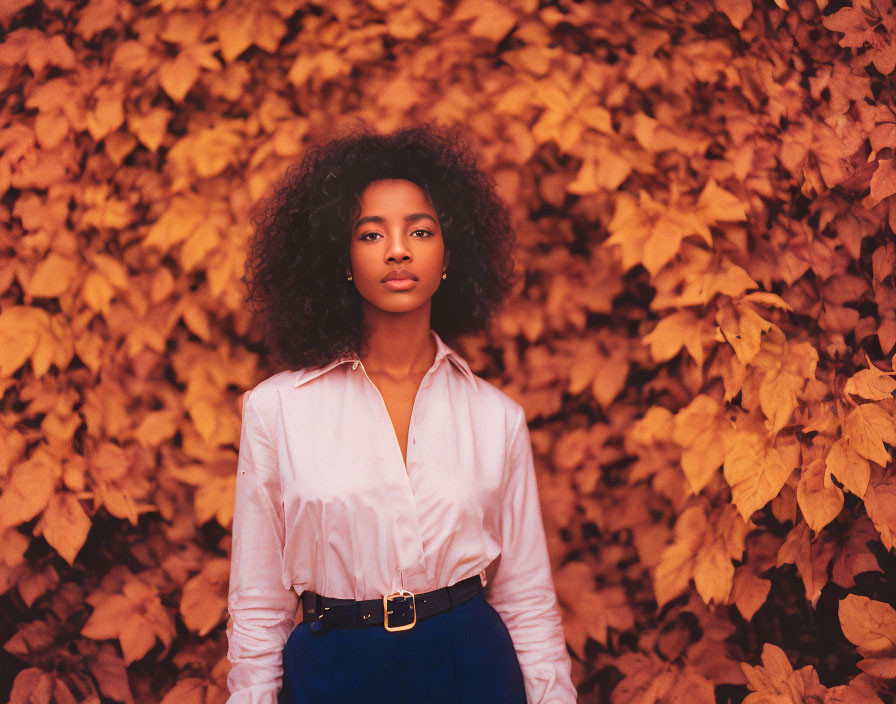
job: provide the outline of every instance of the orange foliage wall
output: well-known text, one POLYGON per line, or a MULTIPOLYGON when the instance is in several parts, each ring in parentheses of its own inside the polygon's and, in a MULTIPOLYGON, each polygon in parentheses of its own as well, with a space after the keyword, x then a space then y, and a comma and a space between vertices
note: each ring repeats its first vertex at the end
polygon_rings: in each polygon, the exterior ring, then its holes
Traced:
POLYGON ((582 702, 892 702, 896 672, 896 465, 895 111, 896 12, 890 0, 700 0, 586 2, 521 0, 224 1, 8 0, 0 5, 0 197, 0 593, 0 689, 15 702, 221 702, 225 699, 228 554, 241 393, 272 372, 242 301, 240 281, 251 207, 287 166, 334 125, 360 115, 383 130, 429 118, 465 127, 514 211, 524 282, 487 334, 464 339, 461 349, 476 371, 522 402, 528 411, 556 580, 582 702))

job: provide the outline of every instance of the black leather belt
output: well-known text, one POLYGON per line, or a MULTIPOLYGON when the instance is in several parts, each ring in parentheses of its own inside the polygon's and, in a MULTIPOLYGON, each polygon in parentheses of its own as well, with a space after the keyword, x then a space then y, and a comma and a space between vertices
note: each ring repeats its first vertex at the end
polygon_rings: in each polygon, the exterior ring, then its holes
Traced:
POLYGON ((381 624, 389 631, 407 630, 413 627, 418 619, 424 619, 448 610, 472 598, 482 590, 482 583, 479 574, 443 588, 418 594, 403 590, 375 599, 358 601, 347 599, 325 597, 307 590, 302 593, 303 619, 312 621, 310 629, 313 634, 319 634, 331 629, 341 629, 381 624))

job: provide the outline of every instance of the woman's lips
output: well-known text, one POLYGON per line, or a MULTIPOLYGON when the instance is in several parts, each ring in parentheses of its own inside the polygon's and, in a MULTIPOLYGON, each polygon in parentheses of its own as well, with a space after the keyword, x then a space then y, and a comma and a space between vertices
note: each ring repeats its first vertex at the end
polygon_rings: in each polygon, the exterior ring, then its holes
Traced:
POLYGON ((407 270, 399 269, 390 271, 382 280, 383 282, 391 280, 402 279, 411 279, 416 280, 417 278, 413 273, 407 270))
POLYGON ((391 279, 384 282, 385 286, 393 290, 405 290, 413 287, 417 282, 411 278, 397 278, 395 279, 391 279))
POLYGON ((392 290, 407 290, 415 285, 417 278, 413 273, 407 270, 397 269, 389 272, 383 279, 383 283, 392 290))

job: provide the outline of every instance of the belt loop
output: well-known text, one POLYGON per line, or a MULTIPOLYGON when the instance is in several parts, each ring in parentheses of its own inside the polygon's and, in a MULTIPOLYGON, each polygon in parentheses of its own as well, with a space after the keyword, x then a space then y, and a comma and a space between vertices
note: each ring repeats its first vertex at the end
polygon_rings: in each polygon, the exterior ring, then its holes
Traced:
POLYGON ((314 612, 317 616, 322 613, 322 598, 320 594, 315 592, 314 607, 314 612))

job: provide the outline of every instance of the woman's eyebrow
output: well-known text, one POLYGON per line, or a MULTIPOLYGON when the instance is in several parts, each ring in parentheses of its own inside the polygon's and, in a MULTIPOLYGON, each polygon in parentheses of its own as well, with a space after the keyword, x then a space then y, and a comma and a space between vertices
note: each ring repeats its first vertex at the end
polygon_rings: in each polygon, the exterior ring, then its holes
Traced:
MULTIPOLYGON (((361 217, 354 225, 353 229, 356 229, 362 225, 369 222, 380 224, 384 224, 386 219, 381 216, 373 215, 361 217)), ((427 213, 419 212, 421 213, 413 213, 405 216, 404 221, 408 223, 423 219, 428 219, 435 223, 437 222, 434 217, 427 213)))

